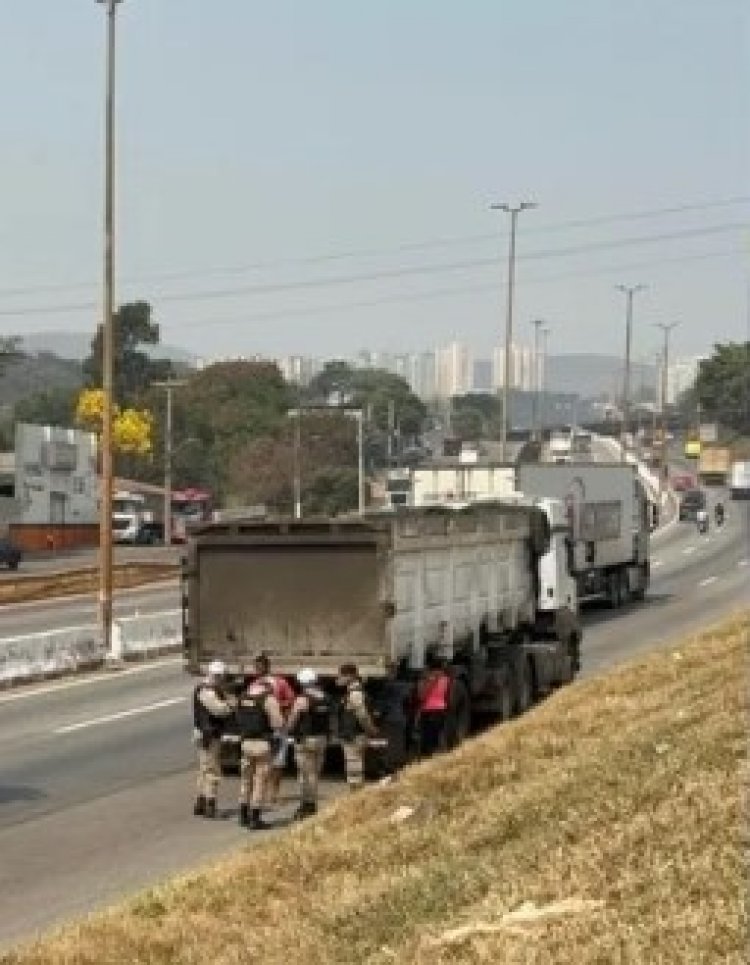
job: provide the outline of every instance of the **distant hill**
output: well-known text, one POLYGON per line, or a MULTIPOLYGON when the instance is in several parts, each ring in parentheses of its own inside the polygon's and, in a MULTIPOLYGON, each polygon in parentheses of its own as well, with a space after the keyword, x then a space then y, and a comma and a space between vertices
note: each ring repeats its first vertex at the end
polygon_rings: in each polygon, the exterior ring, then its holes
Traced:
POLYGON ((9 363, 0 377, 0 406, 13 406, 20 400, 45 389, 76 389, 82 385, 81 362, 74 360, 60 357, 48 351, 41 351, 18 358, 9 363))
MULTIPOLYGON (((89 353, 93 333, 67 331, 32 332, 22 337, 22 349, 30 353, 39 352, 51 353, 62 359, 73 360, 80 363, 89 353)), ((160 345, 153 347, 144 347, 145 352, 155 358, 168 359, 181 368, 195 366, 196 358, 191 353, 177 347, 166 345, 160 345)))
MULTIPOLYGON (((622 357, 592 354, 570 354, 549 356, 546 381, 548 390, 563 393, 575 393, 585 398, 622 391, 624 362, 622 357)), ((632 389, 635 394, 643 382, 648 388, 653 387, 656 375, 654 366, 634 362, 632 366, 632 389)))

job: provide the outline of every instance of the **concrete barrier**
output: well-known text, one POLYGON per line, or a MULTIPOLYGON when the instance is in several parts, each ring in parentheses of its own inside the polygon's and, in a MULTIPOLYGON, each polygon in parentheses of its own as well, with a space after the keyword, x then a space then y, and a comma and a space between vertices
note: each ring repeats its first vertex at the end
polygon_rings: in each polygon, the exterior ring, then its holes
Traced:
POLYGON ((101 667, 108 657, 124 661, 148 657, 178 650, 181 644, 181 614, 179 609, 124 618, 114 621, 112 637, 112 653, 105 653, 98 626, 94 625, 61 629, 15 637, 0 639, 0 688, 6 688, 19 683, 44 679, 101 667))

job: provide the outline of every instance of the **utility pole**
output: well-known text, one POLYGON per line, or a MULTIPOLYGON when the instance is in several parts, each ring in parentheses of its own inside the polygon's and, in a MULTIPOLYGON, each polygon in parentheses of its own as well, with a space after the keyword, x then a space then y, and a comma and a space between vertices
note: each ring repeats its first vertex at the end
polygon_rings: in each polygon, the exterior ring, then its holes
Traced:
POLYGON ((119 0, 96 0, 106 5, 107 25, 105 117, 104 249, 103 304, 102 342, 103 399, 101 451, 99 587, 100 628, 104 653, 110 655, 112 651, 113 571, 112 507, 113 499, 113 449, 114 321, 115 241, 115 95, 116 13, 119 0))
POLYGON ((365 484, 364 461, 364 411, 360 408, 355 413, 357 420, 358 470, 358 512, 361 517, 365 512, 365 484))
POLYGON ((678 322, 670 323, 655 323, 655 326, 661 329, 663 334, 662 373, 660 392, 661 436, 661 469, 662 477, 666 478, 668 474, 666 454, 666 411, 668 396, 669 348, 669 339, 671 331, 681 323, 678 322))
POLYGON ((508 436, 510 421, 509 417, 510 399, 510 365, 513 327, 513 304, 515 273, 515 253, 517 217, 521 211, 537 207, 535 202, 522 202, 514 207, 506 203, 491 204, 491 210, 501 210, 510 214, 511 218, 508 265, 507 294, 504 355, 503 401, 501 448, 501 460, 506 463, 508 456, 508 436))
POLYGON ((548 352, 548 343, 550 332, 550 327, 544 327, 541 332, 543 340, 542 365, 540 371, 540 391, 541 401, 540 424, 540 441, 543 441, 544 429, 546 422, 547 398, 547 374, 548 352))
POLYGON ((626 295, 626 325, 625 358, 623 384, 623 399, 622 403, 623 413, 621 441, 622 449, 622 459, 625 460, 625 440, 628 429, 630 416, 631 370, 632 327, 633 317, 633 297, 637 292, 645 290, 646 286, 642 284, 629 286, 618 284, 615 288, 626 295))
POLYGON ((540 363, 540 337, 541 331, 545 324, 543 320, 539 319, 535 319, 531 323, 534 327, 534 388, 533 407, 532 430, 532 438, 537 441, 541 442, 540 409, 541 389, 542 377, 540 363))
POLYGON ((174 389, 185 386, 186 380, 176 380, 156 381, 152 383, 152 387, 163 388, 166 394, 165 448, 163 518, 164 516, 164 546, 171 546, 172 540, 172 483, 173 427, 173 401, 172 394, 174 389))

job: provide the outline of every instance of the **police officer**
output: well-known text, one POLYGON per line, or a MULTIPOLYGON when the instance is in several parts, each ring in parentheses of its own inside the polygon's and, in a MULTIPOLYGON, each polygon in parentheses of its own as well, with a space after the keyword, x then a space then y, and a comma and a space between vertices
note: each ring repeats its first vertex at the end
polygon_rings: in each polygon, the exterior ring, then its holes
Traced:
POLYGON ((377 737, 377 730, 368 709, 362 682, 355 664, 345 664, 339 668, 338 685, 345 689, 339 717, 339 735, 343 748, 347 783, 352 791, 364 785, 365 756, 369 737, 377 737))
POLYGON ((198 764, 197 797, 194 809, 194 815, 216 818, 216 800, 220 777, 220 760, 221 738, 227 721, 233 712, 234 707, 224 694, 222 688, 226 675, 226 669, 223 661, 215 660, 209 664, 207 678, 196 686, 193 696, 194 737, 198 750, 198 764))
POLYGON ((239 825, 256 830, 267 827, 260 817, 275 744, 282 738, 283 721, 279 705, 268 682, 263 680, 258 680, 251 683, 238 702, 236 716, 241 745, 239 814, 239 825))
POLYGON ((295 738, 295 753, 300 783, 300 805, 294 816, 298 820, 313 815, 317 812, 319 778, 323 768, 330 729, 330 705, 327 695, 318 685, 318 678, 314 670, 305 667, 297 675, 297 680, 302 689, 293 704, 287 723, 288 732, 295 738))

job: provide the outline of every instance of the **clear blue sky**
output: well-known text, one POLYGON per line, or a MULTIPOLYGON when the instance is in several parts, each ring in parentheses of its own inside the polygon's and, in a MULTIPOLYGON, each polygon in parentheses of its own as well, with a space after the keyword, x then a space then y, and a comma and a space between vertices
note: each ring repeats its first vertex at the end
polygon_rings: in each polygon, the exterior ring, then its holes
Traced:
MULTIPOLYGON (((166 340, 205 355, 261 353, 347 353, 362 346, 409 351, 458 336, 482 351, 496 339, 503 314, 506 241, 504 216, 488 212, 489 201, 533 198, 540 206, 519 219, 517 325, 525 340, 534 316, 550 320, 550 351, 622 351, 623 299, 613 288, 616 282, 649 284, 637 305, 634 357, 652 354, 660 341, 652 322, 681 320, 675 354, 703 352, 715 339, 748 338, 748 228, 750 205, 741 203, 579 227, 559 227, 571 221, 750 196, 750 5, 744 0, 377 0, 273 0, 124 0, 119 9, 119 298, 142 297, 153 302, 166 340)), ((104 11, 94 0, 2 0, 0 82, 2 216, 0 220, 0 329, 8 334, 44 329, 93 330, 99 309, 104 11)))

